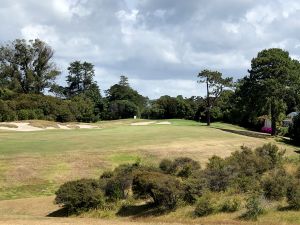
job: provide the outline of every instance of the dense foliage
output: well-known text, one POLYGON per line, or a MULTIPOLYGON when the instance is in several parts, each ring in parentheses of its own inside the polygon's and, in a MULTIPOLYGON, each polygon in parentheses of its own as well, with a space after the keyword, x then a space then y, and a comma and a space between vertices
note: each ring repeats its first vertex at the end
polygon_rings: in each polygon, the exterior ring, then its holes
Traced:
POLYGON ((81 211, 85 211, 90 209, 99 207, 104 204, 104 197, 99 185, 97 181, 89 179, 83 179, 81 180, 68 182, 64 184, 57 190, 56 194, 55 203, 62 205, 66 209, 67 209, 69 213, 77 213, 81 211))
POLYGON ((166 213, 188 204, 195 205, 194 216, 206 216, 214 213, 225 212, 229 213, 242 210, 241 218, 255 220, 264 212, 263 198, 273 202, 286 200, 286 204, 293 209, 300 209, 299 199, 300 195, 299 174, 300 169, 294 173, 287 172, 283 164, 284 152, 274 145, 267 144, 253 150, 244 146, 240 151, 233 152, 230 156, 223 159, 215 156, 210 158, 205 168, 201 169, 200 164, 192 159, 185 157, 176 158, 172 160, 164 159, 160 162, 159 167, 145 166, 138 161, 133 164, 120 165, 112 171, 104 171, 98 180, 81 180, 68 182, 62 185, 56 193, 56 203, 61 205, 71 212, 78 212, 91 209, 111 208, 111 204, 116 205, 120 203, 128 207, 133 204, 145 204, 144 209, 155 211, 161 213, 166 213), (182 171, 189 171, 188 173, 182 171))

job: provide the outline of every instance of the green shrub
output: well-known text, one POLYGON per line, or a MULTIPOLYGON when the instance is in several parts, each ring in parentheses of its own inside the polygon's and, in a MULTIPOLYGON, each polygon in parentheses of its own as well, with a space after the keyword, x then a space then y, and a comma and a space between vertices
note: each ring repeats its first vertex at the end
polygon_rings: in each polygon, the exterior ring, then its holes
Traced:
POLYGON ((115 201, 126 198, 125 190, 126 190, 124 183, 123 185, 123 181, 121 178, 117 177, 118 178, 113 178, 109 180, 108 181, 105 188, 105 196, 107 196, 111 201, 115 201))
POLYGON ((228 199, 223 200, 225 201, 221 204, 220 209, 220 211, 223 212, 235 212, 239 210, 241 206, 241 199, 237 197, 233 197, 228 199))
POLYGON ((202 173, 198 173, 200 174, 193 174, 193 177, 187 178, 189 179, 184 180, 183 187, 183 200, 188 203, 190 204, 194 204, 197 200, 198 198, 202 196, 207 187, 207 182, 205 178, 203 177, 202 173))
POLYGON ((0 121, 13 121, 17 119, 17 115, 16 115, 14 107, 13 107, 8 104, 13 102, 9 101, 4 101, 0 99, 0 121))
POLYGON ((154 204, 159 207, 163 210, 170 210, 176 208, 177 204, 179 201, 182 194, 181 191, 181 185, 179 181, 175 177, 157 172, 142 172, 135 175, 133 182, 133 192, 137 198, 146 198, 148 197, 152 198, 154 204))
POLYGON ((258 159, 258 172, 261 173, 265 172, 265 171, 273 169, 281 165, 283 161, 283 157, 285 153, 285 150, 280 150, 279 147, 273 144, 269 143, 270 144, 265 144, 262 146, 255 149, 255 154, 258 159))
POLYGON ((243 219, 250 220, 257 220, 258 216, 263 214, 264 212, 264 210, 261 204, 261 200, 259 196, 255 195, 251 195, 247 200, 246 205, 246 211, 242 216, 243 219))
POLYGON ((107 183, 105 187, 105 195, 112 201, 116 201, 122 199, 124 199, 128 197, 131 189, 134 173, 137 168, 138 170, 138 166, 135 164, 132 165, 128 164, 118 166, 113 172, 107 172, 102 174, 101 179, 106 179, 107 183))
POLYGON ((104 171, 100 177, 100 179, 104 179, 111 178, 114 176, 114 172, 109 170, 108 171, 104 171))
POLYGON ((264 193, 264 195, 267 199, 274 200, 279 200, 286 196, 287 189, 289 185, 291 178, 286 172, 284 169, 276 169, 267 174, 262 181, 262 185, 264 193))
POLYGON ((162 160, 159 166, 161 170, 165 172, 166 173, 175 175, 181 177, 185 177, 185 178, 189 177, 192 173, 192 172, 200 169, 201 168, 199 163, 196 161, 187 157, 180 157, 178 158, 177 158, 173 161, 166 159, 162 160))
POLYGON ((167 159, 164 159, 160 162, 159 167, 162 171, 166 173, 170 173, 171 171, 171 170, 173 163, 171 160, 167 159))
POLYGON ((68 210, 69 213, 77 213, 81 211, 85 211, 90 209, 94 209, 104 205, 105 200, 104 199, 103 194, 101 190, 97 181, 90 179, 83 179, 75 181, 71 181, 64 184, 57 190, 55 194, 56 194, 55 203, 61 205, 68 210))
POLYGON ((258 175, 251 176, 247 176, 244 174, 243 173, 239 174, 237 173, 235 177, 230 181, 230 187, 238 193, 246 193, 252 191, 257 192, 261 192, 261 187, 260 176, 258 175))
POLYGON ((205 193, 203 196, 198 199, 196 207, 194 211, 194 214, 199 217, 201 217, 209 215, 215 213, 217 210, 216 202, 215 202, 214 198, 213 198, 211 193, 205 193))
POLYGON ((185 178, 189 177, 192 173, 192 172, 200 169, 201 168, 199 163, 196 161, 190 158, 186 157, 178 157, 180 158, 176 158, 173 163, 172 170, 174 174, 180 177, 185 177, 185 178))
POLYGON ((209 189, 212 191, 217 191, 217 192, 221 191, 225 191, 228 186, 233 174, 230 168, 230 167, 227 166, 227 162, 223 159, 217 156, 212 156, 209 160, 207 167, 204 171, 204 175, 207 181, 209 189))
POLYGON ((295 181, 288 187, 287 192, 287 201, 289 205, 291 208, 299 210, 300 208, 300 185, 299 181, 295 181))

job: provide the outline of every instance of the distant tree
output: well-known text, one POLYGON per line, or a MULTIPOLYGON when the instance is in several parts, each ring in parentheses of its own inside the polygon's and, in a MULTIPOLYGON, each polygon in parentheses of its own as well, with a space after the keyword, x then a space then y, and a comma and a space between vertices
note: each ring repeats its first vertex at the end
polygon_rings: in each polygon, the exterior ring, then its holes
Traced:
MULTIPOLYGON (((120 79, 119 83, 113 85, 107 90, 105 92, 107 96, 107 100, 112 103, 113 102, 122 100, 123 101, 127 101, 125 105, 127 105, 131 105, 130 109, 131 108, 134 108, 131 103, 132 103, 138 108, 138 112, 137 113, 139 114, 145 106, 148 99, 138 93, 137 91, 130 87, 128 82, 128 78, 124 76, 121 76, 120 79)), ((115 108, 116 104, 112 104, 113 108, 115 108)), ((126 115, 132 115, 127 113, 126 113, 126 115)), ((124 105, 123 103, 120 105, 123 105, 124 105)), ((119 105, 120 101, 118 104, 119 106, 120 104, 119 105)), ((123 116, 120 117, 124 118, 123 116)))
POLYGON ((0 88, 7 88, 19 93, 33 93, 38 94, 43 92, 45 88, 49 88, 56 78, 60 73, 53 62, 51 60, 53 56, 53 52, 52 48, 42 41, 38 39, 28 41, 17 39, 16 40, 6 45, 0 46, 0 88))
POLYGON ((90 63, 86 62, 75 61, 69 64, 71 65, 68 68, 69 74, 67 77, 67 85, 68 83, 67 92, 68 96, 71 97, 79 94, 82 93, 87 90, 92 86, 96 84, 95 83, 93 79, 95 75, 94 69, 94 65, 90 63))
POLYGON ((293 118, 293 124, 290 126, 289 130, 289 134, 292 140, 295 144, 300 145, 300 114, 298 115, 297 116, 293 118))
POLYGON ((233 78, 230 77, 226 78, 222 78, 222 73, 221 73, 217 71, 203 70, 198 74, 198 78, 200 78, 199 83, 205 83, 206 85, 207 97, 206 95, 207 103, 207 107, 206 111, 207 117, 207 125, 210 126, 211 118, 211 110, 214 105, 214 103, 219 96, 220 96, 223 91, 225 87, 229 87, 232 86, 232 82, 233 78))
POLYGON ((129 87, 128 77, 127 77, 123 75, 121 75, 120 78, 120 80, 118 84, 121 86, 125 86, 129 87))
POLYGON ((299 62, 291 59, 288 52, 277 48, 269 49, 259 52, 256 58, 252 59, 251 68, 249 71, 250 75, 244 78, 241 82, 239 89, 240 96, 239 97, 245 110, 248 114, 248 118, 252 117, 253 118, 263 115, 270 115, 272 127, 272 135, 276 135, 277 131, 277 124, 280 120, 281 114, 285 114, 287 107, 287 98, 290 98, 291 91, 299 88, 299 62))

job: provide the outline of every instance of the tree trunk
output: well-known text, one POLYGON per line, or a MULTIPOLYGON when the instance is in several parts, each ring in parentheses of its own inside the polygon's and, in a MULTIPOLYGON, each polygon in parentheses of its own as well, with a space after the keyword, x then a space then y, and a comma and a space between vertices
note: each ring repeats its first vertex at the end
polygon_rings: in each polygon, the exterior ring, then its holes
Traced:
POLYGON ((208 79, 206 83, 207 85, 207 111, 206 109, 207 115, 207 126, 210 126, 210 106, 211 108, 210 103, 209 88, 208 79))
POLYGON ((276 112, 274 99, 272 99, 271 104, 271 129, 272 127, 271 135, 274 136, 275 136, 277 132, 276 121, 276 112))

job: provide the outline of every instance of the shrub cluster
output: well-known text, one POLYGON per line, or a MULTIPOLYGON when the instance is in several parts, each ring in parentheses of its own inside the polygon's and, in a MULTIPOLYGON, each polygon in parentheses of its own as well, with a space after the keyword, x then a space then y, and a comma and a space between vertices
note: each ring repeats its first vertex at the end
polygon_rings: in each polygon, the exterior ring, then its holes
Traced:
POLYGON ((166 212, 175 209, 182 204, 196 204, 194 212, 196 216, 205 216, 213 213, 222 212, 232 213, 239 210, 243 204, 243 199, 233 195, 241 193, 246 193, 249 197, 246 202, 246 211, 241 218, 255 220, 264 211, 261 202, 261 197, 271 200, 282 200, 285 196, 290 207, 296 209, 300 209, 300 183, 298 178, 299 172, 293 177, 287 173, 282 165, 283 161, 284 151, 279 150, 275 145, 267 144, 254 150, 244 147, 239 151, 234 152, 228 157, 224 159, 214 156, 210 158, 205 169, 201 169, 200 164, 190 158, 182 157, 171 160, 163 159, 159 165, 159 168, 143 166, 139 162, 132 164, 121 165, 112 171, 104 171, 98 180, 83 180, 68 182, 60 187, 56 194, 56 203, 62 205, 71 212, 77 212, 103 206, 107 204, 130 199, 136 199, 149 203, 149 207, 153 207, 161 212, 166 212), (226 198, 223 192, 227 193, 226 198))
POLYGON ((39 119, 40 120, 48 120, 62 122, 69 122, 73 121, 90 122, 95 121, 99 119, 95 114, 93 110, 95 106, 91 100, 86 98, 82 96, 77 96, 71 99, 67 100, 56 98, 51 96, 47 96, 39 94, 12 94, 8 99, 4 100, 0 100, 0 121, 27 120, 39 119))
POLYGON ((242 216, 243 219, 250 220, 257 220, 258 216, 264 213, 264 210, 261 204, 261 202, 260 197, 256 195, 252 195, 247 199, 246 206, 246 211, 242 216))
POLYGON ((170 210, 176 208, 178 202, 181 196, 181 185, 178 179, 175 177, 157 172, 142 172, 135 175, 133 182, 133 193, 137 196, 135 197, 140 197, 144 198, 151 197, 155 205, 159 207, 163 210, 170 210))
POLYGON ((96 208, 100 207, 104 205, 104 197, 100 187, 96 180, 88 179, 82 179, 75 181, 71 181, 64 184, 56 191, 55 203, 62 205, 66 210, 67 208, 68 213, 76 213, 88 210, 92 208, 96 208))

